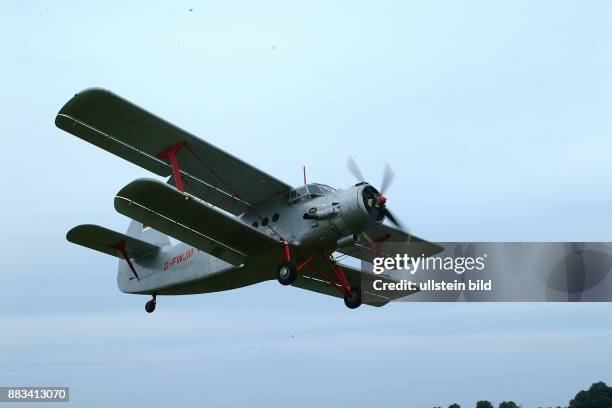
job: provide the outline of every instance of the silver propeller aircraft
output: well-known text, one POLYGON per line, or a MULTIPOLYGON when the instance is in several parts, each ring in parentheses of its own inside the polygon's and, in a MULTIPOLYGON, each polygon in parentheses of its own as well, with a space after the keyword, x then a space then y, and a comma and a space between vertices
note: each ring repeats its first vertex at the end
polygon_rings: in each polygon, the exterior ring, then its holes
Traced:
POLYGON ((117 283, 123 293, 152 295, 144 308, 149 314, 155 310, 157 295, 195 294, 227 290, 275 279, 282 284, 343 298, 347 307, 356 308, 362 304, 362 293, 368 293, 363 302, 378 307, 393 299, 374 292, 370 284, 376 279, 393 282, 389 276, 371 274, 338 262, 338 258, 347 256, 370 262, 377 253, 377 243, 389 241, 406 243, 406 252, 411 251, 410 242, 419 242, 419 256, 424 250, 427 257, 442 249, 383 223, 385 218, 397 225, 397 221, 386 206, 387 198, 382 194, 393 176, 387 167, 380 192, 365 181, 355 163, 349 160, 349 168, 360 182, 346 189, 335 189, 326 185, 313 183, 294 188, 116 95, 103 89, 87 89, 75 95, 60 109, 55 121, 57 127, 169 180, 137 179, 120 190, 114 200, 115 210, 133 219, 125 234, 94 225, 79 225, 66 233, 69 241, 119 258, 117 283), (168 237, 174 237, 179 243, 173 245, 168 237))

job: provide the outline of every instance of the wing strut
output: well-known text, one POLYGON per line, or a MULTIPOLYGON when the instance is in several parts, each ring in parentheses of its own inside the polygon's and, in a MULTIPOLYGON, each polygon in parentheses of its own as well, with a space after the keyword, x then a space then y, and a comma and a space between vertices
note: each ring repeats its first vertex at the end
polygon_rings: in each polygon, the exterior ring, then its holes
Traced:
POLYGON ((168 149, 158 154, 158 158, 163 159, 169 159, 171 167, 174 180, 179 191, 184 192, 184 187, 179 165, 176 155, 181 148, 185 145, 185 141, 180 141, 168 149))
MULTIPOLYGON (((157 158, 164 159, 168 159, 171 167, 172 173, 177 189, 181 192, 185 192, 179 164, 177 157, 177 153, 184 147, 192 153, 196 159, 202 163, 209 171, 217 177, 222 184, 226 186, 235 197, 242 200, 240 196, 226 181, 193 150, 192 150, 189 145, 183 140, 158 154, 157 158)), ((272 227, 268 226, 274 235, 276 235, 284 246, 286 260, 290 260, 290 256, 288 252, 288 245, 282 236, 272 227)), ((263 217, 259 215, 254 207, 253 208, 255 213, 261 221, 263 217)), ((304 177, 306 177, 305 168, 304 166, 304 177)), ((219 203, 213 205, 217 206, 219 203)))
POLYGON ((139 280, 139 277, 125 249, 125 241, 121 241, 121 242, 117 244, 114 246, 122 255, 125 260, 132 271, 137 280, 139 280))
POLYGON ((347 279, 341 267, 337 264, 332 264, 332 263, 329 258, 326 258, 327 263, 329 267, 335 274, 337 278, 340 282, 342 286, 345 295, 349 293, 351 289, 347 279))
POLYGON ((343 270, 340 265, 332 261, 321 252, 321 256, 326 262, 329 268, 336 276, 339 282, 336 282, 321 270, 311 263, 316 254, 316 253, 301 262, 296 269, 301 270, 305 266, 307 266, 314 271, 325 281, 339 291, 344 295, 350 293, 351 289, 350 285, 343 270))
MULTIPOLYGON (((239 194, 220 174, 196 153, 196 151, 191 148, 190 145, 184 142, 182 142, 186 148, 188 150, 192 153, 194 157, 206 167, 236 198, 246 203, 239 194)), ((278 237, 281 243, 285 242, 285 256, 286 260, 290 260, 290 255, 288 255, 288 246, 285 239, 271 226, 269 225, 267 226, 274 235, 278 237)), ((260 222, 265 218, 259 214, 256 208, 250 204, 248 205, 253 211, 255 215, 259 218, 260 222)), ((214 206, 217 206, 221 203, 213 203, 214 206)), ((227 201, 227 197, 222 200, 227 201)))

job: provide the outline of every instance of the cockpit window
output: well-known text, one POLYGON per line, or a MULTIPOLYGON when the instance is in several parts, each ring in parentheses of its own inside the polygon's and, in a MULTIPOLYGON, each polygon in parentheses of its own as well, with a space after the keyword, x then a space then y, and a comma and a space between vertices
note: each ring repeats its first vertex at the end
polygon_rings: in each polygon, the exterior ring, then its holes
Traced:
POLYGON ((325 194, 318 185, 314 184, 310 185, 308 187, 309 192, 313 195, 323 195, 325 194))
POLYGON ((312 197, 325 195, 331 193, 335 191, 334 189, 328 186, 321 184, 308 184, 308 185, 300 187, 291 191, 289 195, 289 204, 292 204, 301 201, 309 199, 312 197))
POLYGON ((308 187, 311 193, 315 195, 324 195, 332 193, 336 190, 326 185, 320 184, 309 184, 308 187))
POLYGON ((324 194, 329 194, 334 192, 335 190, 335 189, 329 186, 321 184, 317 184, 317 186, 321 189, 324 194))
POLYGON ((308 194, 308 188, 307 186, 303 186, 303 187, 298 188, 297 193, 298 197, 301 197, 307 194, 308 194))
POLYGON ((310 198, 310 194, 308 188, 308 186, 303 186, 291 191, 289 197, 289 204, 293 204, 302 200, 308 199, 310 198))

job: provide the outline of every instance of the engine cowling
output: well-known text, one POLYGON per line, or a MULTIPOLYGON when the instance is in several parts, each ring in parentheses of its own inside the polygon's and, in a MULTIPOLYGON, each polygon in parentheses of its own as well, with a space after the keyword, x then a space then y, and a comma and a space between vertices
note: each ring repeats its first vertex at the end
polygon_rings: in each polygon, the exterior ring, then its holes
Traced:
POLYGON ((369 222, 383 222, 384 216, 379 207, 379 201, 380 193, 373 187, 365 182, 345 190, 337 190, 332 194, 314 199, 309 202, 310 206, 303 214, 304 220, 311 220, 315 221, 308 229, 303 232, 298 240, 304 245, 315 244, 329 247, 331 245, 344 246, 354 244, 369 222))

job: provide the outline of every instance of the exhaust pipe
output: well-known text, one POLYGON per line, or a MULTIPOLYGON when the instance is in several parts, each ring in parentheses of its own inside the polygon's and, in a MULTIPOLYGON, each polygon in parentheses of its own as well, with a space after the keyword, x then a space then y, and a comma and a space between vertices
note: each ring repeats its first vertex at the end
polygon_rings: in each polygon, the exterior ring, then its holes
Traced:
POLYGON ((360 240, 360 236, 358 233, 356 233, 342 237, 336 241, 339 248, 350 246, 359 242, 360 240))
POLYGON ((306 219, 325 220, 333 218, 340 214, 339 209, 332 207, 326 208, 319 211, 316 207, 312 207, 314 208, 309 209, 308 213, 304 213, 303 218, 306 219))

